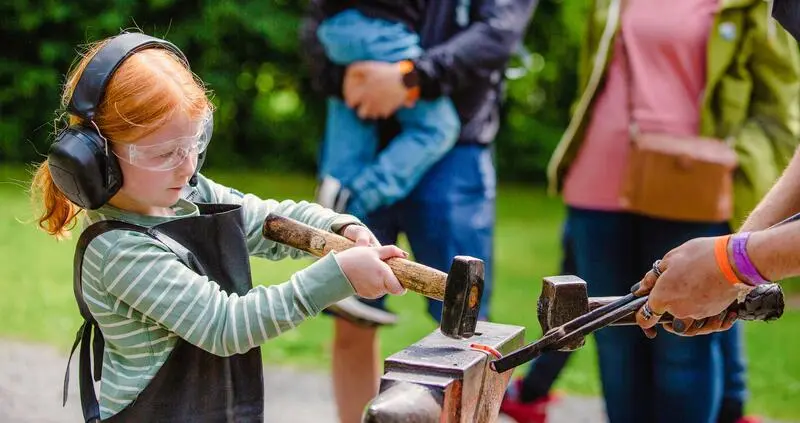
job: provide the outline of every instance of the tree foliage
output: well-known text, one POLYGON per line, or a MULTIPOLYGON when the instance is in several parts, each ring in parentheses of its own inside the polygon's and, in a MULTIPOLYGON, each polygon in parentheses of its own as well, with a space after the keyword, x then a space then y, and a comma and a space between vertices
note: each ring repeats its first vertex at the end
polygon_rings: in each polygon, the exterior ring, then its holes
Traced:
MULTIPOLYGON (((7 0, 0 5, 0 38, 5 43, 0 65, 0 162, 27 162, 41 159, 53 139, 54 123, 61 115, 59 99, 64 77, 82 45, 119 33, 123 29, 138 29, 148 34, 167 38, 179 46, 189 58, 193 69, 213 90, 216 107, 214 141, 211 145, 209 164, 215 166, 264 168, 313 172, 323 123, 324 103, 312 90, 301 59, 298 31, 305 3, 288 0, 237 1, 141 0, 84 0, 80 2, 7 0)), ((527 74, 509 82, 502 131, 497 141, 498 165, 501 176, 541 180, 546 162, 566 123, 568 107, 574 97, 577 48, 581 30, 584 2, 542 0, 524 42, 530 53, 527 74)), ((515 58, 513 67, 523 63, 515 58)))

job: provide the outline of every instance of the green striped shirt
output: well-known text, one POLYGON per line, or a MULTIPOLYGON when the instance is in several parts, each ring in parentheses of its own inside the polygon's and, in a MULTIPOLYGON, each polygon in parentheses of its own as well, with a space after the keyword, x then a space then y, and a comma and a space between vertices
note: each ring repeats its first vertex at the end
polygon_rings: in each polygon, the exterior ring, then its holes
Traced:
MULTIPOLYGON (((215 355, 226 356, 244 352, 295 327, 305 319, 317 315, 322 309, 354 293, 353 288, 342 272, 332 253, 291 276, 290 280, 278 285, 255 287, 243 296, 225 293, 214 281, 191 270, 164 246, 146 235, 131 231, 118 230, 104 233, 93 240, 86 250, 82 270, 83 296, 106 340, 99 400, 102 419, 112 416, 134 401, 168 358, 179 337, 215 355)), ((241 204, 243 208, 247 246, 251 255, 276 260, 290 256, 295 259, 306 255, 302 252, 264 239, 260 229, 267 214, 273 213, 290 217, 319 228, 334 230, 358 220, 351 216, 337 214, 318 205, 305 202, 263 200, 201 178, 190 199, 199 202, 241 204)), ((173 207, 177 216, 163 217, 138 215, 106 205, 95 211, 87 211, 85 226, 100 220, 114 219, 149 227, 164 222, 198 214, 198 209, 192 202, 182 199, 173 207)))

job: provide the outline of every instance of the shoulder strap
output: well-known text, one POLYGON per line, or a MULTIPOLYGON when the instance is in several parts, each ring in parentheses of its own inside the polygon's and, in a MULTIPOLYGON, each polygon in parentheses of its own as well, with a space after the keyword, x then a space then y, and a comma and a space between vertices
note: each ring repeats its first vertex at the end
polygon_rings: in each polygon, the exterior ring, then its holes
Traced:
POLYGON ((618 35, 620 38, 621 51, 627 75, 625 75, 628 82, 627 87, 626 100, 629 117, 629 133, 631 136, 632 141, 638 132, 638 126, 634 118, 633 92, 635 84, 634 81, 634 73, 630 62, 629 51, 626 44, 624 26, 624 13, 628 6, 629 0, 621 0, 619 23, 618 35))
POLYGON ((171 251, 186 265, 199 273, 204 274, 204 270, 189 250, 167 235, 153 228, 148 228, 126 222, 111 220, 104 220, 91 225, 83 231, 77 243, 74 257, 73 272, 73 290, 78 307, 84 321, 78 331, 70 353, 65 374, 63 392, 63 405, 66 404, 68 392, 70 362, 77 346, 81 345, 79 365, 79 384, 82 408, 85 422, 92 423, 100 421, 99 406, 94 387, 93 381, 99 381, 101 377, 104 342, 101 331, 90 312, 82 294, 82 268, 85 252, 92 240, 105 233, 114 230, 125 230, 134 231, 146 234, 162 243, 171 251), (93 350, 94 360, 94 371, 90 369, 91 361, 90 350, 93 350), (92 329, 95 337, 91 343, 92 329))

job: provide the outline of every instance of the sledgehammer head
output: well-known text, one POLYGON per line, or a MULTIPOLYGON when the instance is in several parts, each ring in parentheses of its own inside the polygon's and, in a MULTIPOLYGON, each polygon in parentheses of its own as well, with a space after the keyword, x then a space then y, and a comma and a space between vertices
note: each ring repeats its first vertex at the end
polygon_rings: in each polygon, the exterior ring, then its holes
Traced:
MULTIPOLYGON (((551 329, 557 327, 577 317, 589 312, 588 295, 586 282, 576 276, 568 275, 547 277, 543 279, 542 291, 537 306, 538 317, 543 333, 547 333, 551 329)), ((582 347, 585 342, 581 337, 573 343, 562 347, 561 351, 571 351, 582 347)))
POLYGON ((474 335, 479 315, 480 307, 484 284, 484 265, 483 261, 473 257, 465 256, 456 256, 453 261, 447 277, 440 328, 443 335, 456 339, 468 338, 474 335))

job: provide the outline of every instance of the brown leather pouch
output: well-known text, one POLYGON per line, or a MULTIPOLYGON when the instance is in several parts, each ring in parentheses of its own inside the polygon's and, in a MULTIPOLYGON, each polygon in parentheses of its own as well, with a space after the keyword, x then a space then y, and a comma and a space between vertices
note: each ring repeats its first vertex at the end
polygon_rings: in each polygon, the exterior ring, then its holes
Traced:
MULTIPOLYGON (((679 221, 722 222, 731 218, 733 210, 733 174, 737 164, 737 155, 729 143, 721 140, 694 136, 673 135, 659 132, 640 132, 635 121, 632 94, 634 84, 630 83, 628 90, 628 110, 630 114, 630 136, 631 148, 620 196, 621 205, 629 211, 652 217, 679 221)), ((621 43, 629 81, 633 81, 634 77, 628 56, 624 31, 620 31, 621 43)))
POLYGON ((720 222, 731 218, 733 207, 733 173, 737 163, 737 157, 733 149, 726 143, 719 140, 699 137, 688 137, 657 133, 642 133, 633 136, 632 145, 620 198, 622 205, 630 211, 653 217, 681 221, 720 222))

